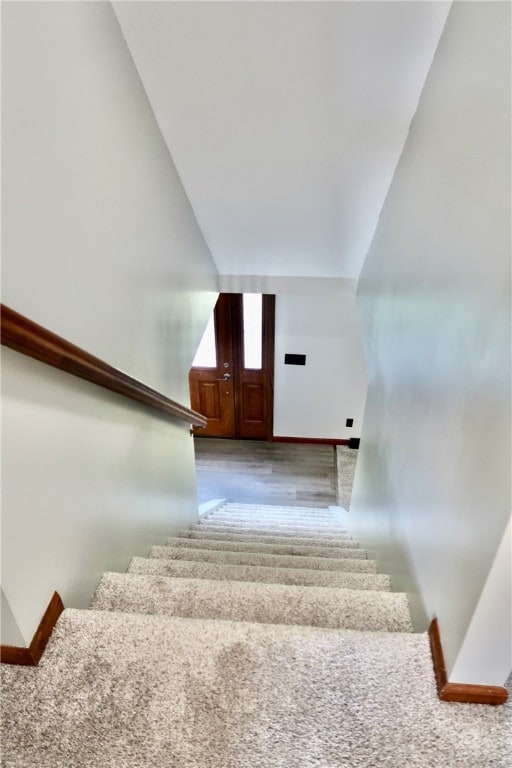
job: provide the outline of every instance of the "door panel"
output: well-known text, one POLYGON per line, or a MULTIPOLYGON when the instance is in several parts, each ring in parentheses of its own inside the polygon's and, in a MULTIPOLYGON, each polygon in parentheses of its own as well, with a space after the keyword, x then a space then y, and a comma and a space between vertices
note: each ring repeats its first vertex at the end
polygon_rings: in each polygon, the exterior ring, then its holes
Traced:
POLYGON ((198 381, 199 395, 201 413, 210 419, 220 419, 221 417, 220 409, 219 388, 215 382, 204 382, 198 381))
POLYGON ((208 435, 234 437, 234 409, 233 386, 231 382, 219 381, 211 381, 211 374, 204 374, 200 371, 195 379, 195 381, 191 381, 191 398, 194 403, 194 408, 207 417, 208 421, 207 427, 202 431, 208 435))
POLYGON ((240 438, 255 438, 266 439, 268 428, 268 409, 266 387, 266 383, 264 380, 264 372, 249 372, 242 372, 241 377, 239 411, 240 411, 239 430, 240 438))
POLYGON ((216 351, 209 357, 217 362, 214 368, 191 367, 190 376, 191 406, 208 418, 207 428, 195 431, 200 436, 211 436, 259 439, 270 439, 272 435, 275 296, 264 295, 260 303, 252 297, 249 303, 262 313, 262 323, 246 316, 252 336, 250 363, 262 365, 258 368, 244 368, 244 310, 242 294, 220 294, 214 313, 216 351), (254 355, 254 350, 261 343, 261 354, 254 355), (254 340, 254 333, 260 334, 261 338, 254 340))
POLYGON ((205 415, 208 420, 207 427, 201 430, 201 434, 206 436, 235 437, 235 404, 233 376, 231 330, 231 305, 229 294, 220 294, 214 311, 215 347, 215 367, 192 367, 189 378, 191 401, 192 408, 205 415))
POLYGON ((268 439, 272 438, 273 406, 274 337, 275 296, 264 294, 262 306, 261 341, 261 369, 245 368, 244 364, 243 343, 243 312, 240 310, 241 324, 239 379, 239 415, 238 432, 241 438, 268 439))
POLYGON ((242 420, 247 421, 261 423, 264 419, 263 384, 254 383, 244 383, 242 390, 242 420))

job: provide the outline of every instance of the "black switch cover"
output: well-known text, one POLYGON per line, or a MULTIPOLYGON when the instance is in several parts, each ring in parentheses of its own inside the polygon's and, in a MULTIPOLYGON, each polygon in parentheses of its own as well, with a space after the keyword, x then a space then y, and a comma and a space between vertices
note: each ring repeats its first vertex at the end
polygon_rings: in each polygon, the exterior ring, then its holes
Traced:
POLYGON ((347 420, 346 418, 346 427, 352 427, 353 425, 353 420, 352 418, 348 418, 347 420))
POLYGON ((306 355, 300 354, 285 354, 284 363, 288 365, 300 365, 305 366, 306 362, 306 355))

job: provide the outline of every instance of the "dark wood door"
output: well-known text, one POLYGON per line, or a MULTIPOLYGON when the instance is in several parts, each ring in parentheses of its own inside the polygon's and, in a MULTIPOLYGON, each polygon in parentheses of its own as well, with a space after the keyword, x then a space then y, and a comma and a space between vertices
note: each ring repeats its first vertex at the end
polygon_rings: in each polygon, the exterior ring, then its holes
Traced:
POLYGON ((191 407, 205 415, 209 421, 207 427, 194 432, 199 436, 207 436, 258 439, 270 439, 272 435, 275 297, 270 295, 240 294, 220 294, 206 335, 210 337, 198 365, 193 366, 190 372, 191 407))
POLYGON ((193 409, 206 416, 208 420, 207 427, 202 430, 203 435, 235 438, 236 434, 235 421, 235 393, 233 371, 233 349, 231 327, 231 300, 229 294, 220 294, 208 330, 209 334, 201 366, 192 366, 189 377, 191 404, 193 409))

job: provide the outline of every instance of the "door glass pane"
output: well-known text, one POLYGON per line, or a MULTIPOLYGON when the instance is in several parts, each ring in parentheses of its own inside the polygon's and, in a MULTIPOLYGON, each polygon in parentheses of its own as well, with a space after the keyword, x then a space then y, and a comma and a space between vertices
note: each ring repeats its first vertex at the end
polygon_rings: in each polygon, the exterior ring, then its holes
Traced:
POLYGON ((215 331, 214 314, 213 312, 205 330, 193 361, 193 367, 212 368, 216 368, 217 363, 216 358, 215 331))
POLYGON ((262 370, 262 294, 243 294, 243 328, 244 368, 262 370))

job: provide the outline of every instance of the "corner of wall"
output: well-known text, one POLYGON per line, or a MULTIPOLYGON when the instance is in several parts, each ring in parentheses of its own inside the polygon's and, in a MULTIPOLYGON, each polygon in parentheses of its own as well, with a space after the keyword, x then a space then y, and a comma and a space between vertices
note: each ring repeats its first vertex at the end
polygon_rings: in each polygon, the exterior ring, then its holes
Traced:
POLYGON ((25 647, 29 645, 31 638, 24 638, 12 611, 8 600, 2 586, 1 591, 1 644, 4 645, 25 647))
POLYGON ((488 576, 457 657, 448 678, 459 683, 480 684, 483 678, 486 685, 503 685, 512 668, 512 534, 511 519, 509 519, 488 576), (492 654, 488 648, 488 637, 491 632, 494 639, 492 654))

